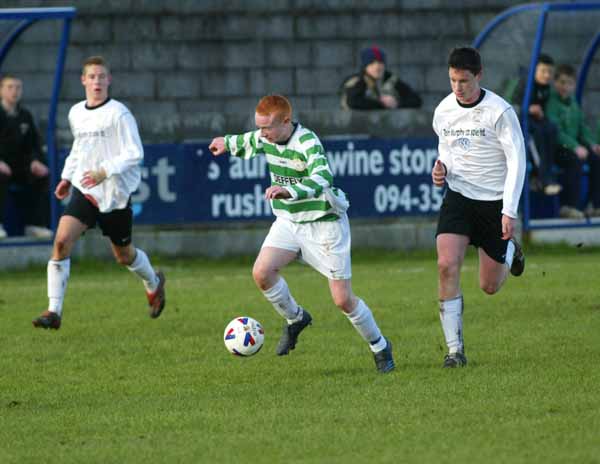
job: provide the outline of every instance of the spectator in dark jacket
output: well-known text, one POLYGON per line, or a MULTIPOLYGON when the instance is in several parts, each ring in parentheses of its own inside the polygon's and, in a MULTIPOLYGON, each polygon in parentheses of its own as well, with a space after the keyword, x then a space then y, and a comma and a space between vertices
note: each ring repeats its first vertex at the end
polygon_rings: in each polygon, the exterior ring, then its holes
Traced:
POLYGON ((342 85, 342 107, 346 109, 367 110, 405 108, 419 108, 422 104, 421 98, 405 83, 394 74, 386 70, 386 57, 384 51, 375 45, 362 50, 360 55, 361 63, 361 71, 347 78, 342 85))
POLYGON ((41 238, 48 238, 52 236, 52 232, 47 228, 49 210, 48 177, 49 173, 41 147, 40 137, 31 113, 20 105, 23 85, 21 80, 11 75, 5 75, 0 80, 0 239, 7 235, 2 223, 7 195, 13 193, 25 226, 25 235, 41 238))
MULTIPOLYGON (((529 140, 528 150, 534 168, 531 186, 533 190, 541 191, 547 195, 556 195, 561 191, 562 187, 555 179, 552 168, 558 147, 557 138, 557 128, 547 117, 545 111, 550 93, 554 70, 554 61, 549 55, 540 54, 536 65, 530 101, 527 107, 529 132, 531 136, 529 140)), ((521 105, 524 98, 526 79, 522 78, 519 83, 512 103, 517 106, 521 105)))

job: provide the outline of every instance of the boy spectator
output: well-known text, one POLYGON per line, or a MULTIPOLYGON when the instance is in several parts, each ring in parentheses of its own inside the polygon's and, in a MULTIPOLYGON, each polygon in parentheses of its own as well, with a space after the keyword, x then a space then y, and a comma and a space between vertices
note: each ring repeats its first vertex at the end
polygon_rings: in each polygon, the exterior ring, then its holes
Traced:
MULTIPOLYGON (((536 66, 531 97, 528 108, 528 125, 531 136, 529 149, 534 168, 534 177, 531 184, 533 190, 541 191, 547 195, 557 195, 562 188, 556 181, 552 172, 552 166, 557 148, 557 131, 555 125, 546 118, 545 109, 550 93, 554 69, 554 60, 549 56, 541 53, 536 66)), ((521 79, 517 89, 512 103, 518 106, 522 103, 525 91, 526 79, 521 79)))
POLYGON ((49 216, 48 177, 49 172, 44 159, 38 131, 31 113, 20 105, 23 88, 22 80, 7 74, 0 79, 0 212, 0 238, 5 238, 7 234, 2 224, 7 196, 11 191, 15 193, 15 199, 23 218, 26 235, 42 238, 48 238, 52 237, 52 231, 47 228, 49 216))
POLYGON ((347 78, 342 85, 342 97, 341 106, 345 109, 370 110, 404 108, 419 108, 422 103, 421 98, 405 83, 394 74, 386 70, 386 56, 383 50, 375 45, 364 49, 360 52, 361 71, 347 78))
POLYGON ((573 96, 576 82, 576 71, 571 65, 560 65, 556 70, 554 87, 556 91, 551 93, 546 109, 547 117, 557 125, 559 149, 556 155, 556 164, 564 170, 564 187, 561 197, 561 207, 559 213, 561 217, 576 219, 582 219, 585 215, 578 207, 581 190, 581 181, 583 170, 583 165, 587 162, 589 166, 588 198, 589 202, 589 207, 587 211, 590 216, 600 216, 600 146, 596 142, 589 127, 585 124, 583 112, 573 96))

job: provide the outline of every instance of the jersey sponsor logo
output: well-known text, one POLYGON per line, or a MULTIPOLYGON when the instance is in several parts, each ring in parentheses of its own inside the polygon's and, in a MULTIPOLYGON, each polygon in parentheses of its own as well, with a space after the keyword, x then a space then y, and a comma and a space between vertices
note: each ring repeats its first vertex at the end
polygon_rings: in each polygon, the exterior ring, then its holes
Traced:
POLYGON ((97 131, 80 131, 76 133, 75 137, 77 138, 81 138, 102 137, 107 137, 107 132, 104 130, 101 130, 97 131))
POLYGON ((443 135, 449 137, 486 137, 486 129, 481 127, 478 128, 461 129, 443 129, 443 135))
POLYGON ((301 183, 302 179, 301 178, 282 176, 275 174, 273 174, 273 182, 280 185, 293 185, 301 183))

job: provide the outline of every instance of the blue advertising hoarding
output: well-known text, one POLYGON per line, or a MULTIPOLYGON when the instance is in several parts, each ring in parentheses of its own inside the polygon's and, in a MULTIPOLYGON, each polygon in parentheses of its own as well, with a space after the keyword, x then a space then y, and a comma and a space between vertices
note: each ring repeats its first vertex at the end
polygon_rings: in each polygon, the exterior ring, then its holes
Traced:
MULTIPOLYGON (((220 223, 272 219, 271 209, 263 195, 270 182, 268 168, 264 155, 245 160, 225 155, 214 157, 208 149, 208 143, 146 145, 141 186, 132 198, 136 224, 151 224, 220 223)), ((432 186, 430 172, 437 155, 437 141, 433 139, 358 139, 348 138, 323 141, 336 184, 345 191, 350 201, 349 217, 366 218, 431 215, 438 213, 442 199, 442 189, 432 186)))

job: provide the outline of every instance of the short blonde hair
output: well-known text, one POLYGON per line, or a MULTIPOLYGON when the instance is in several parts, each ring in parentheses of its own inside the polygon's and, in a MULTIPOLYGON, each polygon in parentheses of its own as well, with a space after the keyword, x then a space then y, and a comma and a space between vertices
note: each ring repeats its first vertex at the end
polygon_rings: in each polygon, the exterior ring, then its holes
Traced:
POLYGON ((82 66, 82 75, 85 75, 86 69, 88 66, 97 65, 102 66, 106 69, 108 73, 110 73, 110 69, 109 65, 107 61, 104 57, 97 55, 95 56, 91 56, 85 59, 82 66))
POLYGON ((257 105, 255 111, 258 115, 267 116, 273 114, 280 122, 287 118, 291 119, 292 115, 292 107, 288 99, 280 95, 269 95, 262 98, 257 105))

